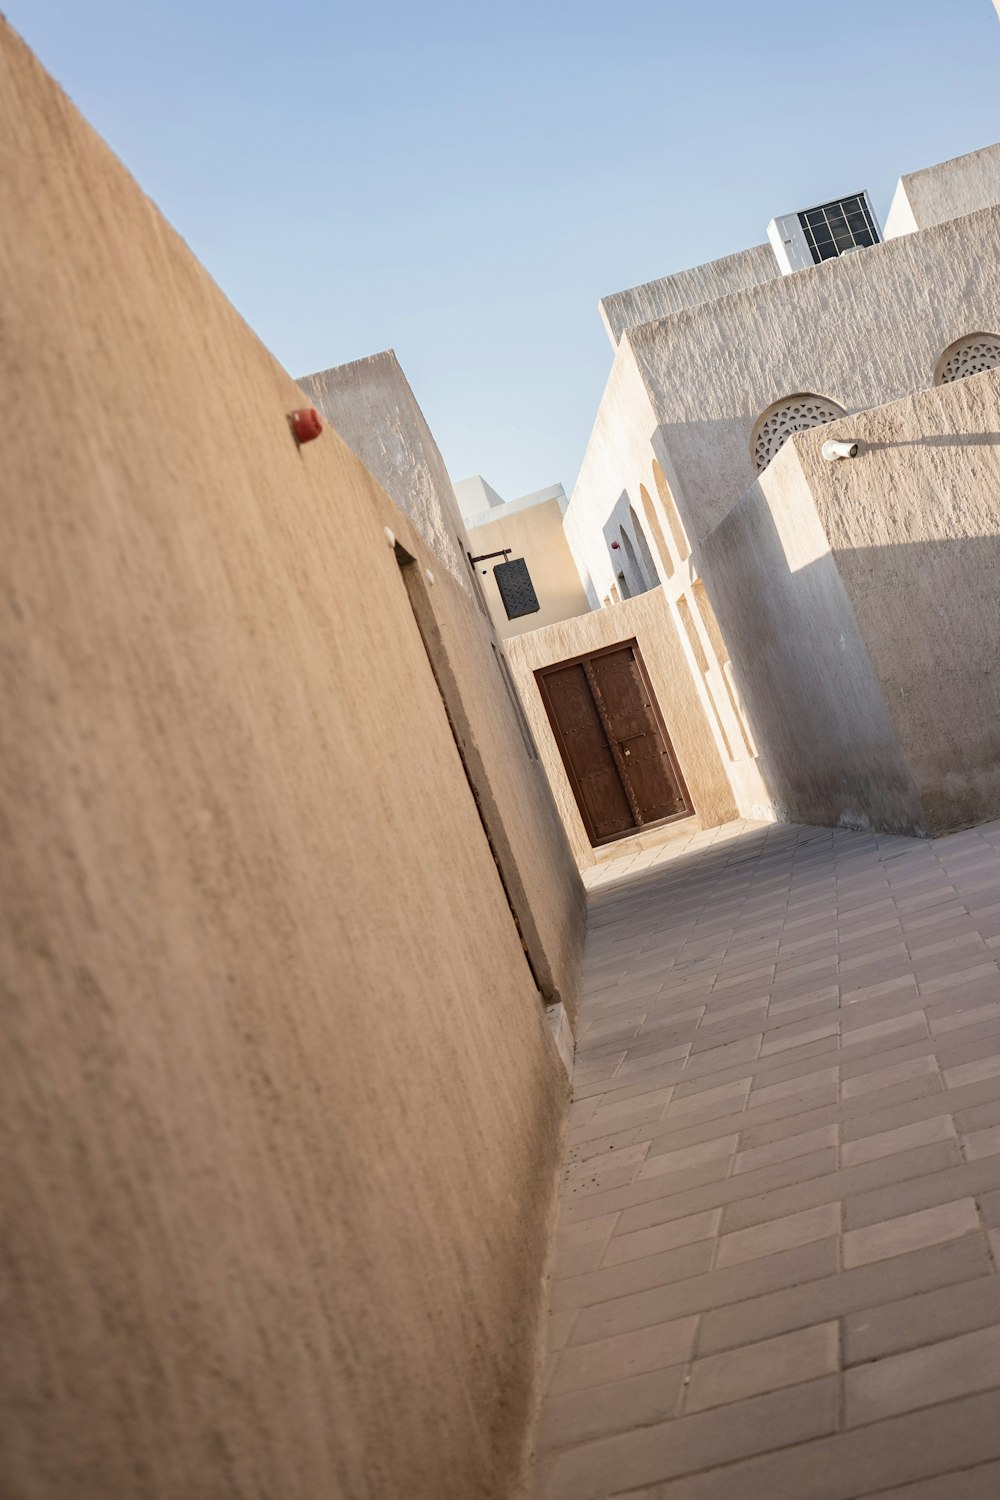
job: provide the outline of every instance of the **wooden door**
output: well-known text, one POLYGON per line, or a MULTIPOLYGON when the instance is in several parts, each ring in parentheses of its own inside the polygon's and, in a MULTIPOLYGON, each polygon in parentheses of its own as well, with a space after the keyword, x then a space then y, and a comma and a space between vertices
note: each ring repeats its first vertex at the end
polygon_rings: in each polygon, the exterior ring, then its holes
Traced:
POLYGON ((635 640, 540 670, 536 677, 576 800, 591 842, 598 845, 651 825, 691 814, 691 804, 656 703, 635 640))

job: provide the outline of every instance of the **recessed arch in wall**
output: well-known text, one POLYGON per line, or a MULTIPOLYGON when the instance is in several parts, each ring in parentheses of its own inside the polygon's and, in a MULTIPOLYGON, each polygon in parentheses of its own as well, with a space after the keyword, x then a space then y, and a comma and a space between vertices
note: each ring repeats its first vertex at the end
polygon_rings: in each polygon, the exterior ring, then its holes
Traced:
MULTIPOLYGON (((629 598, 645 592, 648 585, 629 533, 624 526, 619 526, 619 536, 624 564, 624 578, 627 582, 629 598)), ((618 578, 622 581, 621 573, 618 578)))
POLYGON ((956 341, 945 350, 936 367, 934 379, 935 385, 942 385, 973 374, 1000 367, 1000 334, 981 332, 965 336, 956 341))
POLYGON ((630 503, 629 514, 641 571, 644 576, 647 590, 654 588, 660 583, 659 572, 643 526, 634 507, 630 503))
POLYGON ((758 473, 762 472, 791 435, 834 420, 846 414, 843 408, 828 398, 810 393, 802 393, 783 398, 766 409, 756 421, 751 438, 751 455, 758 473))
MULTIPOLYGON (((663 571, 668 579, 674 575, 674 563, 653 502, 645 485, 640 484, 639 488, 641 505, 648 529, 658 552, 663 571)), ((660 576, 660 571, 657 567, 657 576, 660 576)))
POLYGON ((690 546, 668 482, 658 461, 654 458, 652 462, 652 469, 655 486, 667 518, 679 560, 684 561, 690 554, 690 546))

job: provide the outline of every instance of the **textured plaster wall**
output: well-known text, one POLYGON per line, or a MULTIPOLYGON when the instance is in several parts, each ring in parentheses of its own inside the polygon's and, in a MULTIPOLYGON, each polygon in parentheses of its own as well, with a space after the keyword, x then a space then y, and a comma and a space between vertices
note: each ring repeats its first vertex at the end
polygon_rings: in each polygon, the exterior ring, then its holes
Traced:
POLYGON ((387 351, 299 378, 298 385, 368 468, 462 587, 469 587, 469 573, 464 551, 464 526, 457 499, 441 455, 393 351, 387 351))
POLYGON ((885 225, 886 238, 922 229, 987 208, 1000 202, 1000 143, 904 176, 899 181, 885 225))
MULTIPOLYGON (((885 404, 932 385, 935 367, 943 350, 961 335, 1000 325, 1000 208, 992 208, 900 238, 637 328, 626 334, 656 413, 657 441, 672 463, 675 499, 693 542, 716 526, 756 478, 749 442, 758 416, 779 398, 805 391, 832 398, 848 412, 885 404)), ((628 355, 623 346, 615 361, 625 368, 628 355)))
POLYGON ((613 347, 617 347, 625 331, 634 326, 668 316, 684 309, 712 301, 723 295, 780 277, 780 268, 768 243, 602 298, 599 303, 599 310, 613 347))
MULTIPOLYGON (((923 832, 919 798, 801 466, 795 440, 788 441, 759 480, 700 545, 703 573, 730 655, 759 756, 762 810, 785 821, 832 825, 873 826, 904 832, 923 832)), ((741 813, 752 816, 756 809, 741 802, 741 813)))
POLYGON ((563 531, 562 512, 558 499, 554 498, 525 509, 506 512, 487 523, 472 527, 469 532, 469 549, 475 556, 510 547, 513 557, 525 559, 541 609, 536 613, 508 621, 492 572, 501 557, 477 564, 476 574, 498 635, 506 638, 587 612, 590 605, 563 531))
POLYGON ((508 641, 506 648, 572 847, 582 867, 593 863, 593 852, 563 765, 534 676, 536 669, 623 641, 636 638, 669 735, 696 811, 705 827, 725 822, 736 815, 736 806, 728 778, 696 688, 668 602, 660 589, 637 598, 508 641))
POLYGON ((770 817, 769 799, 763 787, 732 694, 695 598, 697 571, 689 543, 668 490, 675 479, 669 457, 659 442, 653 410, 626 340, 619 350, 563 525, 582 576, 591 576, 595 599, 606 597, 616 580, 609 543, 622 519, 632 528, 629 507, 635 512, 663 587, 654 609, 666 612, 658 615, 673 647, 680 645, 675 669, 687 672, 686 683, 700 705, 701 717, 708 730, 705 777, 713 785, 720 766, 724 767, 731 788, 722 796, 709 795, 700 809, 707 827, 714 817, 713 807, 741 805, 750 817, 770 817), (647 506, 657 524, 651 526, 647 506), (657 463, 663 478, 657 483, 657 463))
POLYGON ((822 460, 819 430, 795 438, 802 467, 896 731, 919 792, 926 826, 935 831, 1000 816, 1000 370, 976 375, 832 425, 829 433, 859 440, 863 448, 857 460, 832 465, 822 460))
MULTIPOLYGON (((312 376, 299 383, 413 524, 456 585, 436 592, 434 629, 437 676, 476 786, 477 794, 542 991, 547 999, 561 999, 575 1013, 584 914, 582 888, 541 765, 528 754, 518 705, 503 670, 498 641, 466 556, 471 547, 442 456, 394 354, 390 351, 312 376)), ((557 520, 546 540, 562 549, 566 566, 553 574, 566 589, 567 614, 588 607, 557 520), (576 581, 575 594, 563 579, 567 569, 576 581)))
POLYGON ((701 543, 700 556, 760 753, 759 767, 778 815, 796 821, 859 824, 932 834, 1000 815, 1000 372, 986 372, 793 437, 728 517, 701 543), (829 436, 860 441, 861 453, 854 461, 830 464, 820 454, 829 436))
POLYGON ((656 425, 655 416, 630 348, 624 343, 616 358, 564 519, 564 531, 580 575, 591 579, 595 607, 616 581, 616 566, 609 548, 609 523, 623 496, 641 513, 640 486, 644 484, 658 510, 664 535, 670 537, 669 526, 658 497, 652 467, 654 453, 651 444, 656 425))
POLYGON ((297 452, 284 417, 302 398, 133 182, 6 29, 0 47, 0 270, 6 295, 2 367, 3 608, 0 615, 2 875, 4 1309, 0 1350, 2 1493, 13 1500, 219 1500, 223 1497, 499 1498, 520 1493, 565 1085, 384 527, 389 524, 422 568, 441 572, 433 555, 334 431, 297 452))

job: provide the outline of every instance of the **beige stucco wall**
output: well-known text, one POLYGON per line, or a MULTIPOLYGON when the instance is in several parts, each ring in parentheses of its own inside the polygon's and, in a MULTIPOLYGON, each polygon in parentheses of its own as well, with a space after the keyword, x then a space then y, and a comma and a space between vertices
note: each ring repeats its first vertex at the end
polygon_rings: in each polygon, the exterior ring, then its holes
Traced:
POLYGON ((554 498, 522 509, 505 511, 494 520, 469 527, 469 551, 475 556, 510 547, 512 558, 524 558, 541 608, 537 613, 508 620, 492 570, 502 558, 476 564, 477 578, 498 635, 503 640, 589 611, 590 604, 564 533, 562 511, 558 500, 554 498))
POLYGON ((519 1492, 532 1398, 543 1267, 566 1088, 384 527, 429 571, 441 573, 433 554, 333 431, 297 452, 285 416, 303 398, 124 171, 6 30, 0 48, 0 115, 8 148, 0 159, 4 514, 0 782, 4 819, 0 902, 4 1073, 2 1179, 7 1295, 0 1338, 3 1492, 19 1500, 384 1496, 496 1500, 519 1492))
MULTIPOLYGON (((468 563, 470 544, 443 458, 395 355, 389 351, 308 377, 299 383, 423 537, 455 586, 436 592, 437 676, 475 784, 480 808, 490 833, 541 990, 548 1000, 561 1000, 575 1014, 583 916, 583 893, 544 772, 524 729, 522 710, 506 674, 497 636, 468 563)), ((574 613, 580 608, 579 582, 559 527, 555 536, 546 538, 576 579, 578 592, 567 600, 574 613)), ((558 565, 544 575, 563 581, 558 565)))
POLYGON ((886 239, 905 234, 972 213, 1000 202, 1000 144, 995 144, 904 176, 899 180, 886 221, 884 233, 886 239))
POLYGON ((593 863, 594 857, 533 673, 539 668, 634 638, 646 665, 658 704, 697 814, 706 828, 727 821, 736 814, 736 805, 727 774, 700 697, 670 605, 661 590, 654 590, 637 598, 510 640, 505 647, 573 848, 582 868, 593 863))
POLYGON ((716 526, 756 478, 749 441, 757 418, 771 403, 804 390, 831 398, 848 412, 882 405, 931 386, 937 361, 947 345, 969 332, 996 331, 1000 317, 1000 209, 995 207, 897 239, 628 331, 616 359, 627 373, 625 344, 630 342, 656 416, 657 441, 672 463, 675 500, 694 543, 716 526))
POLYGON ((759 768, 778 815, 796 821, 838 823, 931 834, 1000 815, 1000 526, 1000 372, 986 372, 793 437, 724 521, 705 539, 698 551, 759 751, 759 768), (859 441, 859 457, 832 465, 821 458, 822 443, 832 436, 859 441))

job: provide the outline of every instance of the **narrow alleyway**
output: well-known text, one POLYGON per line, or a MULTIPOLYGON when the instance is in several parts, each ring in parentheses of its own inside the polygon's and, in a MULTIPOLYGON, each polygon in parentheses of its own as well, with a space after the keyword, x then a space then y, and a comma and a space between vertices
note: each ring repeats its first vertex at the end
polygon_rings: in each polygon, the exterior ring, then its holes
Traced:
POLYGON ((1000 822, 932 842, 818 828, 741 824, 681 838, 590 872, 590 924, 568 1164, 552 1293, 547 1388, 536 1447, 538 1500, 851 1500, 975 1500, 1000 1493, 1000 822))

